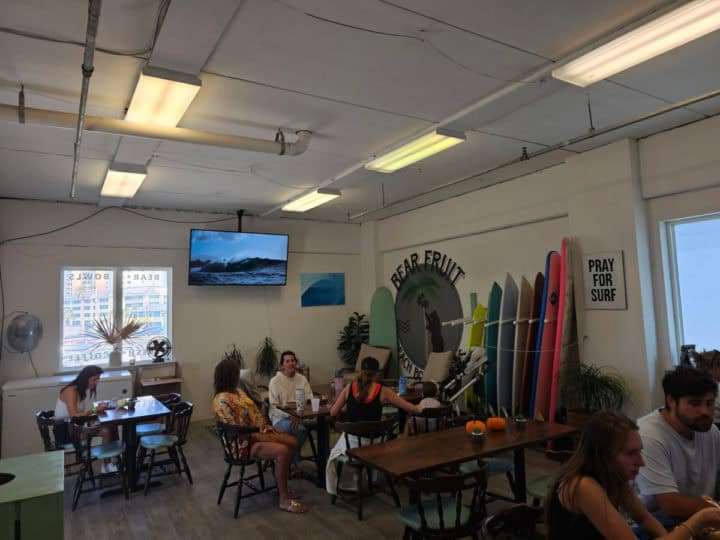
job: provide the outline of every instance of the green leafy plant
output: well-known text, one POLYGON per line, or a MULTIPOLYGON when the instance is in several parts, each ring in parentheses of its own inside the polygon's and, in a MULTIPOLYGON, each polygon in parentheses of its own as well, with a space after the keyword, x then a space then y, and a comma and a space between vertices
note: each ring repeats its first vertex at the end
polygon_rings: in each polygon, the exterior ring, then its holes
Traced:
POLYGON ((256 355, 256 373, 270 377, 274 376, 278 368, 278 355, 274 345, 273 341, 270 337, 266 337, 259 349, 256 355))
POLYGON ((369 339, 369 323, 366 318, 366 315, 355 312, 348 318, 348 324, 339 332, 337 349, 341 354, 342 361, 347 365, 354 367, 361 347, 362 343, 367 343, 369 339))
POLYGON ((625 382, 621 376, 615 373, 610 373, 595 365, 580 363, 566 363, 561 371, 560 380, 560 395, 561 401, 567 409, 589 412, 605 409, 621 409, 628 397, 628 390, 625 382))
POLYGON ((240 369, 244 369, 245 366, 243 357, 239 349, 237 349, 236 344, 233 343, 223 355, 223 360, 228 359, 232 360, 238 363, 240 369))

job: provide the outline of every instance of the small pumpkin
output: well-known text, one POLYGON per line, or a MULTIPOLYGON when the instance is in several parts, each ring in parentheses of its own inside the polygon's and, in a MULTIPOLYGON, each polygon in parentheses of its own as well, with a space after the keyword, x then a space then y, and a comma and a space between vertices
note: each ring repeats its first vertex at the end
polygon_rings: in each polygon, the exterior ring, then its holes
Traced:
POLYGON ((505 430, 506 426, 506 419, 499 417, 492 417, 487 419, 487 428, 492 431, 501 431, 505 430))
POLYGON ((484 422, 477 420, 471 420, 466 422, 465 428, 467 434, 471 435, 474 430, 477 429, 484 433, 487 433, 487 428, 484 422))

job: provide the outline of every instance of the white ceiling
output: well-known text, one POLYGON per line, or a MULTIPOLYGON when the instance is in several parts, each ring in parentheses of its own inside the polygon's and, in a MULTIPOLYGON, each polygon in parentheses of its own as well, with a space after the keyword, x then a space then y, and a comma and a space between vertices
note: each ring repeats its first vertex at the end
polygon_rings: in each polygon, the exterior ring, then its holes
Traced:
MULTIPOLYGON (((558 163, 567 156, 627 136, 639 137, 720 112, 720 98, 713 99, 489 173, 481 174, 520 157, 523 146, 531 153, 589 133, 588 101, 598 129, 719 88, 720 31, 583 90, 546 77, 521 87, 447 124, 468 134, 466 143, 389 176, 358 168, 364 160, 437 123, 543 66, 573 53, 670 4, 664 0, 555 0, 536 3, 525 0, 209 0, 172 0, 152 49, 160 0, 106 0, 102 8, 97 44, 118 54, 97 50, 88 103, 88 114, 122 119, 143 63, 196 73, 204 85, 179 126, 271 140, 279 127, 294 141, 294 130, 307 129, 314 134, 305 154, 285 157, 220 148, 87 132, 83 137, 76 202, 98 203, 105 171, 112 160, 148 163, 148 178, 128 205, 263 214, 311 188, 330 183, 343 191, 343 197, 303 217, 338 220, 379 218, 484 185, 490 177, 500 178, 558 163), (462 184, 441 188, 466 177, 462 184)), ((24 83, 27 107, 78 113, 83 46, 63 41, 85 41, 87 0, 0 0, 0 103, 16 105, 19 86, 24 83)), ((36 125, 0 122, 0 196, 69 201, 74 131, 36 125)))

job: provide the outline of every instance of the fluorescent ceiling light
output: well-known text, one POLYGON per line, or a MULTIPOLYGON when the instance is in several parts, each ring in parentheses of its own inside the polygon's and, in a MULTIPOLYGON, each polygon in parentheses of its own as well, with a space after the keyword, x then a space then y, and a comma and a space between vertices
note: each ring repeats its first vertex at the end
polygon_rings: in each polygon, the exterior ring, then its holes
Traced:
POLYGON ((133 198, 147 174, 147 169, 141 165, 117 163, 113 162, 108 169, 104 183, 101 192, 101 197, 133 198))
POLYGON ((144 67, 137 84, 126 115, 125 120, 135 122, 140 122, 171 127, 176 127, 187 110, 201 87, 201 82, 197 77, 187 74, 159 68, 144 67))
POLYGON ((720 29, 720 0, 696 0, 651 21, 552 71, 552 76, 572 84, 584 87, 632 67, 714 31, 720 29))
POLYGON ((366 169, 384 173, 392 173, 409 165, 463 142, 466 138, 464 133, 450 130, 443 128, 439 128, 371 161, 365 165, 366 169))
POLYGON ((290 202, 282 207, 282 211, 293 212, 304 212, 316 207, 324 204, 340 196, 340 191, 338 190, 326 188, 321 188, 290 202))

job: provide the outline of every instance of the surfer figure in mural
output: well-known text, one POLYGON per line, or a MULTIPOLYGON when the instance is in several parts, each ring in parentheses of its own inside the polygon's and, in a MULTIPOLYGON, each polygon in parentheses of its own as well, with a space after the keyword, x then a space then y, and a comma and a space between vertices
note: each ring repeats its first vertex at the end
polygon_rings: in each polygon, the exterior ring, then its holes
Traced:
POLYGON ((436 310, 430 311, 429 303, 423 294, 420 294, 417 301, 418 303, 423 309, 426 322, 426 337, 429 333, 430 342, 432 346, 432 352, 444 352, 444 341, 442 335, 442 328, 440 318, 436 310))

